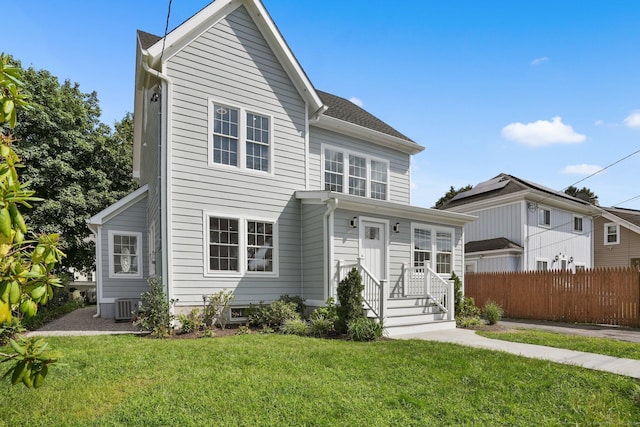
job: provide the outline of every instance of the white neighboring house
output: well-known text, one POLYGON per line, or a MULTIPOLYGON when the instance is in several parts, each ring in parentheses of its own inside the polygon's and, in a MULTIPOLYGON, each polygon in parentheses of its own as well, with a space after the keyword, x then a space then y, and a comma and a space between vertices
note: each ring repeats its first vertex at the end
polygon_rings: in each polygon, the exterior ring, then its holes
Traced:
POLYGON ((260 0, 214 1, 166 36, 166 40, 140 31, 137 39, 134 126, 134 176, 140 179, 142 187, 87 221, 97 236, 96 255, 99 314, 104 317, 119 317, 122 302, 139 298, 149 276, 161 275, 168 298, 176 300, 175 311, 183 312, 202 305, 203 296, 225 289, 234 290, 235 314, 251 303, 275 301, 283 294, 302 296, 310 307, 323 305, 328 297, 335 297, 337 284, 354 265, 359 268, 366 284, 365 299, 370 315, 383 319, 391 336, 427 328, 454 328, 451 272, 463 276, 463 225, 474 219, 468 215, 410 206, 410 157, 424 148, 350 101, 314 88, 260 0))
POLYGON ((503 173, 490 180, 479 183, 470 190, 458 194, 440 208, 447 211, 470 214, 479 217, 476 221, 465 225, 465 272, 508 272, 559 269, 571 269, 590 268, 594 266, 593 231, 594 218, 602 215, 602 209, 589 202, 517 177, 503 173))

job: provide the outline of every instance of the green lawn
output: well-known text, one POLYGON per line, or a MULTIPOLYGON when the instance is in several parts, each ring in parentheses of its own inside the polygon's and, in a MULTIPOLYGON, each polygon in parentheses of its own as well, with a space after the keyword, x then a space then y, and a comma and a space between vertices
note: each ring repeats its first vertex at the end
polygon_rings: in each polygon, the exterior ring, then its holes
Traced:
POLYGON ((528 329, 515 329, 517 330, 506 332, 498 332, 478 331, 477 334, 486 337, 508 341, 541 345, 560 348, 606 355, 617 357, 640 360, 640 344, 636 343, 604 338, 597 338, 566 334, 538 330, 528 329))
POLYGON ((291 425, 346 426, 501 425, 628 424, 640 421, 640 385, 630 378, 496 352, 428 341, 385 341, 374 343, 358 343, 287 336, 255 334, 212 339, 184 340, 152 340, 133 336, 59 337, 47 339, 53 347, 64 352, 66 366, 53 366, 43 388, 35 390, 10 386, 6 380, 0 384, 4 398, 0 410, 0 424, 39 426, 175 426, 228 425, 240 426, 291 425))

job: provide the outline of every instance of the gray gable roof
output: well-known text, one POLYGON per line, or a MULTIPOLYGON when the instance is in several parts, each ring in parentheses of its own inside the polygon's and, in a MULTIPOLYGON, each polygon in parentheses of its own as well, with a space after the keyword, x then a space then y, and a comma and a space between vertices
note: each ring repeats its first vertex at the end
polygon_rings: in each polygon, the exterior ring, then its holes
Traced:
POLYGON ((328 116, 354 124, 411 142, 415 142, 409 138, 354 103, 346 99, 323 91, 316 90, 323 102, 328 108, 324 114, 328 116))
POLYGON ((147 49, 163 38, 143 31, 138 29, 137 33, 141 43, 141 47, 144 49, 147 49))
POLYGON ((469 253, 489 251, 495 250, 516 249, 523 250, 522 246, 519 245, 503 237, 499 238, 496 238, 484 240, 467 242, 465 245, 465 253, 469 253))
POLYGON ((502 173, 497 176, 487 181, 479 183, 470 190, 459 193, 450 200, 437 209, 447 209, 452 207, 501 196, 521 191, 533 189, 548 194, 548 197, 560 198, 587 206, 592 205, 586 201, 549 188, 505 173, 502 173))
POLYGON ((638 210, 622 208, 614 207, 603 207, 604 210, 630 223, 640 227, 640 211, 638 210))

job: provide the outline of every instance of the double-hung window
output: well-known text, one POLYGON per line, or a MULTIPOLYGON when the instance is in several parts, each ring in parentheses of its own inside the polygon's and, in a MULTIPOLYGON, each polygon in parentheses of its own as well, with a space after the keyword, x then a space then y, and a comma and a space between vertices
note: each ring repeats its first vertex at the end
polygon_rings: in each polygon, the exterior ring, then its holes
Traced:
POLYGON ((260 114, 235 106, 210 100, 210 111, 209 116, 212 139, 210 146, 210 165, 222 165, 234 167, 245 170, 252 170, 264 172, 272 172, 272 118, 267 115, 260 114))
POLYGON ((453 236, 454 234, 452 229, 444 229, 437 227, 422 225, 413 225, 412 241, 413 263, 414 267, 426 267, 430 268, 439 274, 451 274, 453 266, 453 236))
POLYGON ((114 278, 142 278, 142 233, 136 232, 109 231, 108 235, 109 243, 109 277, 114 278))
POLYGON ((538 223, 540 226, 549 227, 551 222, 551 211, 548 209, 543 208, 539 208, 538 213, 538 223))
POLYGON ((325 146, 323 150, 323 166, 322 177, 324 190, 337 192, 383 200, 388 200, 389 163, 385 160, 373 159, 365 155, 333 147, 325 146))
POLYGON ((612 223, 608 223, 604 225, 604 245, 611 245, 620 243, 620 229, 619 224, 612 223))
POLYGON ((206 236, 206 253, 205 274, 218 275, 231 275, 248 273, 253 274, 277 274, 277 227, 275 221, 267 221, 250 218, 232 217, 224 217, 205 214, 206 236))
POLYGON ((573 231, 576 233, 582 233, 583 231, 583 217, 581 216, 574 216, 573 219, 573 231))

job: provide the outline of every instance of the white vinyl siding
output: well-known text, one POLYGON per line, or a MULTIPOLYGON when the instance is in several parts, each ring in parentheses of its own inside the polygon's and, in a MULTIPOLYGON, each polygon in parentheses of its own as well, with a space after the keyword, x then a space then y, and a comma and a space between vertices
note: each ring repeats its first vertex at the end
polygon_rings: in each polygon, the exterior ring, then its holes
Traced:
POLYGON ((323 146, 323 190, 338 192, 384 200, 388 199, 388 174, 389 162, 381 159, 374 159, 361 153, 356 153, 329 146, 323 146), (349 162, 345 168, 345 161, 349 162), (348 186, 343 185, 347 182, 348 186))

